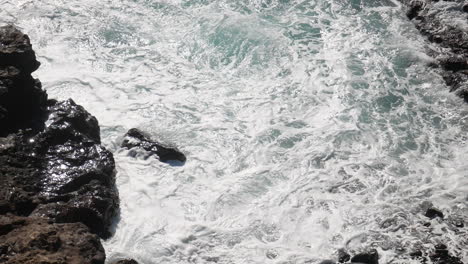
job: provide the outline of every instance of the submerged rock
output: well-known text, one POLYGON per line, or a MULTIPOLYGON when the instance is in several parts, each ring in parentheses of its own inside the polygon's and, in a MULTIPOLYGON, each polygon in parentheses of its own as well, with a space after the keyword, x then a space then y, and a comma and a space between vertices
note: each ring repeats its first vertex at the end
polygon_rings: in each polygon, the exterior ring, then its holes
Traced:
POLYGON ((321 264, 336 264, 334 261, 330 260, 324 260, 319 263, 321 264))
POLYGON ((9 264, 55 264, 59 263, 76 264, 90 263, 91 264, 103 264, 105 260, 104 250, 97 235, 91 234, 86 226, 80 223, 55 224, 40 218, 10 216, 0 216, 0 263, 9 264))
POLYGON ((435 208, 428 208, 425 214, 425 216, 431 219, 433 219, 437 217, 444 218, 444 214, 439 210, 435 208))
POLYGON ((355 263, 372 264, 376 264, 380 263, 378 261, 379 257, 378 253, 376 249, 372 249, 366 252, 360 253, 356 255, 351 258, 351 263, 355 263))
POLYGON ((445 264, 463 264, 462 260, 459 258, 451 255, 448 250, 445 244, 439 244, 434 247, 435 250, 431 253, 424 253, 420 250, 410 253, 411 260, 412 259, 418 260, 420 263, 424 263, 445 264))
POLYGON ((165 162, 174 160, 175 161, 185 162, 186 158, 184 154, 177 149, 161 145, 161 144, 152 140, 146 135, 141 131, 135 128, 131 128, 125 135, 121 146, 129 149, 137 147, 137 148, 141 148, 149 152, 153 155, 157 155, 160 161, 165 162))
POLYGON ((138 264, 138 262, 132 259, 123 259, 125 260, 120 260, 116 262, 112 263, 115 264, 138 264))
POLYGON ((338 253, 338 262, 340 263, 344 263, 348 262, 351 258, 351 257, 348 253, 343 250, 339 250, 338 253))
POLYGON ((430 256, 431 261, 436 264, 463 264, 463 262, 458 258, 450 255, 448 250, 446 246, 442 244, 440 244, 435 246, 435 252, 432 254, 430 256))

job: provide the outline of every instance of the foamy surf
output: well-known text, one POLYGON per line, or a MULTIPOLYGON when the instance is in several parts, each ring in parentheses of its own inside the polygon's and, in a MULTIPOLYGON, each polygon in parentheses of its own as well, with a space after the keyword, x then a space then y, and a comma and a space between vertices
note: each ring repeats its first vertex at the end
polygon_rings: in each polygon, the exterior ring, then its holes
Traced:
POLYGON ((467 106, 447 90, 437 70, 429 68, 424 54, 426 43, 396 4, 390 1, 195 1, 21 1, 2 1, 1 21, 15 23, 31 36, 42 67, 37 72, 50 96, 62 99, 71 97, 99 119, 104 144, 114 153, 118 169, 117 178, 121 201, 121 213, 114 236, 105 242, 109 262, 119 257, 131 257, 142 263, 318 263, 325 259, 335 259, 339 249, 355 252, 371 247, 378 249, 381 263, 397 263, 403 254, 438 243, 446 244, 451 252, 468 262, 466 228, 457 228, 448 220, 428 219, 423 212, 433 205, 450 218, 466 220, 467 166, 468 149, 466 145, 467 106), (154 159, 135 158, 119 147, 123 134, 131 127, 139 127, 158 139, 178 146, 188 157, 184 166, 174 167, 154 159))

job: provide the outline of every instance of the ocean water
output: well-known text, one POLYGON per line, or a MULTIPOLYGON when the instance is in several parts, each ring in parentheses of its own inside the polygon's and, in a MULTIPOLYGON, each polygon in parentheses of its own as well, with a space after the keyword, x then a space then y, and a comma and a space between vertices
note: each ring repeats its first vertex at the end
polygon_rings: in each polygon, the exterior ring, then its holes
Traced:
POLYGON ((381 263, 419 263, 401 258, 417 248, 429 250, 437 243, 446 243, 451 253, 468 262, 468 230, 454 226, 455 221, 468 221, 468 145, 468 105, 449 92, 437 70, 428 66, 432 59, 424 53, 431 46, 406 18, 398 2, 383 0, 189 0, 35 0, 0 0, 0 24, 13 23, 29 35, 42 66, 36 73, 51 98, 66 99, 71 97, 99 119, 104 146, 114 153, 117 165, 117 180, 121 201, 121 214, 115 226, 115 235, 104 243, 109 262, 129 256, 143 264, 162 263, 272 263, 285 264, 318 263, 326 259, 336 260, 339 249, 354 253, 372 247, 378 250, 381 263), (187 155, 187 162, 181 166, 172 166, 142 153, 134 157, 119 147, 123 134, 132 127, 140 128, 164 143, 176 146, 187 155), (425 218, 424 211, 431 206, 441 209, 446 216, 445 220, 425 218))

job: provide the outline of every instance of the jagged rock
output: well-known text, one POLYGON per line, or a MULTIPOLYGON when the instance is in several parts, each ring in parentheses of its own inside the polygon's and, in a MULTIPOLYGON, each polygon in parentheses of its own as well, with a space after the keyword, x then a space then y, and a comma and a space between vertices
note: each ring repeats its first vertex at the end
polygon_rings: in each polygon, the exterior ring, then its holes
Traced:
POLYGON ((418 260, 423 261, 424 259, 422 251, 418 250, 418 251, 411 252, 409 255, 411 259, 415 259, 418 260))
POLYGON ((0 124, 0 136, 4 136, 21 128, 32 128, 38 130, 43 128, 46 110, 47 94, 41 88, 41 83, 37 80, 33 79, 30 75, 20 71, 19 69, 12 66, 4 67, 0 66, 0 124))
POLYGON ((115 186, 114 160, 112 154, 99 144, 100 140, 98 123, 96 119, 71 100, 61 102, 51 102, 49 108, 49 118, 45 130, 37 134, 19 133, 11 138, 13 144, 9 147, 0 149, 0 163, 4 164, 0 169, 0 204, 10 204, 2 211, 24 216, 46 216, 57 222, 81 222, 87 225, 93 232, 107 238, 110 234, 108 230, 113 216, 117 215, 118 205, 118 196, 115 186))
POLYGON ((435 252, 432 254, 430 256, 431 261, 436 264, 463 264, 463 262, 458 258, 450 255, 448 250, 446 246, 442 244, 440 244, 435 246, 435 252))
POLYGON ((468 58, 465 58, 461 56, 457 56, 455 57, 451 57, 440 60, 440 63, 444 69, 449 70, 455 72, 468 69, 468 62, 467 60, 468 58))
POLYGON ((449 4, 439 5, 434 2, 438 1, 426 0, 398 0, 407 6, 407 15, 409 19, 413 20, 417 29, 431 41, 443 48, 437 51, 432 49, 429 51, 434 58, 439 61, 442 71, 443 78, 450 89, 468 102, 468 78, 466 74, 460 72, 468 70, 468 30, 455 21, 466 20, 466 4, 461 6, 461 3, 455 1, 449 4), (454 19, 447 19, 447 15, 453 18, 454 19))
POLYGON ((82 222, 94 232, 102 237, 110 236, 109 228, 113 217, 118 212, 118 195, 115 186, 115 166, 112 154, 100 145, 100 133, 98 121, 83 108, 70 100, 59 102, 47 99, 47 93, 41 89, 41 83, 29 74, 39 66, 28 37, 10 26, 0 28, 0 199, 0 215, 9 213, 21 216, 39 216, 48 218, 55 222, 62 223, 82 222))
POLYGON ((146 135, 141 131, 135 128, 131 128, 125 135, 121 146, 129 149, 137 147, 145 150, 149 152, 153 155, 157 155, 160 161, 165 162, 173 160, 183 162, 187 161, 185 155, 177 149, 164 146, 157 142, 153 141, 146 135))
POLYGON ((446 246, 442 244, 439 244, 435 246, 435 251, 431 252, 430 254, 426 252, 424 253, 420 250, 410 253, 410 258, 413 259, 417 260, 421 263, 428 263, 430 259, 430 263, 439 264, 463 264, 463 263, 460 258, 450 255, 450 254, 446 246))
POLYGON ((444 218, 444 214, 439 210, 435 208, 428 208, 425 214, 425 216, 431 219, 433 219, 437 217, 444 218))
POLYGON ((379 258, 378 253, 376 249, 372 249, 367 252, 360 253, 356 255, 351 258, 351 263, 374 264, 378 264, 378 260, 379 258))
POLYGON ((23 263, 30 264, 99 264, 104 263, 105 255, 98 236, 105 238, 109 236, 112 218, 117 214, 119 204, 117 191, 115 187, 115 166, 112 154, 100 145, 100 132, 97 120, 82 107, 70 100, 60 102, 49 100, 39 81, 32 78, 30 74, 39 67, 28 37, 13 27, 0 27, 0 232, 0 263, 17 264, 23 263))
POLYGON ((0 124, 0 136, 4 136, 21 128, 32 128, 38 130, 42 129, 45 116, 47 94, 41 88, 41 83, 37 80, 33 79, 30 74, 39 67, 40 63, 36 59, 35 54, 30 43, 28 36, 23 34, 12 26, 0 27, 0 124))
POLYGON ((41 65, 36 59, 35 53, 32 48, 29 37, 11 25, 6 26, 0 27, 0 68, 12 66, 18 69, 26 74, 29 74, 36 70, 41 65))
POLYGON ((9 215, 5 216, 0 216, 0 263, 9 264, 81 264, 85 263, 94 264, 103 264, 105 260, 104 250, 100 242, 99 237, 90 233, 88 228, 84 225, 80 223, 73 223, 59 224, 51 223, 44 219, 28 217, 21 217, 9 215))
POLYGON ((338 262, 341 263, 345 263, 349 261, 350 261, 351 257, 348 253, 343 250, 339 250, 338 253, 338 262))
POLYGON ((407 16, 410 20, 416 18, 421 10, 422 10, 423 6, 424 6, 424 2, 418 1, 414 1, 410 3, 409 9, 407 12, 407 16))
POLYGON ((115 264, 138 264, 138 262, 132 259, 126 259, 124 260, 120 260, 116 262, 113 263, 115 264))

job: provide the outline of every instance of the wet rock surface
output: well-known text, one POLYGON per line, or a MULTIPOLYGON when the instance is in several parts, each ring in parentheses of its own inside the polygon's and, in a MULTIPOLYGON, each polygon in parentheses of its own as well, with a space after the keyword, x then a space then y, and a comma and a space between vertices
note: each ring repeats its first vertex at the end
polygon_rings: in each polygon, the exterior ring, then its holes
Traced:
POLYGON ((428 208, 426 211, 425 216, 431 219, 433 219, 437 217, 442 218, 444 218, 444 214, 439 210, 435 208, 428 208))
POLYGON ((0 67, 6 67, 11 66, 16 68, 24 72, 24 74, 29 74, 38 69, 40 64, 36 59, 35 53, 32 48, 29 37, 14 27, 15 26, 7 25, 9 26, 0 27, 0 67))
POLYGON ((112 263, 115 264, 138 264, 138 262, 132 259, 127 259, 123 260, 120 260, 116 262, 112 263))
POLYGON ((118 196, 115 186, 114 160, 112 154, 99 144, 99 130, 96 119, 71 100, 61 102, 50 102, 49 111, 49 116, 45 130, 36 134, 31 131, 23 131, 10 136, 11 146, 0 148, 0 161, 3 165, 0 169, 0 204, 3 204, 1 213, 11 213, 23 216, 34 216, 47 217, 59 223, 70 222, 81 222, 85 224, 94 232, 102 237, 108 237, 110 234, 108 230, 113 216, 117 215, 118 205, 118 196))
POLYGON ((450 254, 446 246, 447 245, 440 244, 435 246, 435 250, 431 253, 426 253, 421 251, 417 251, 413 252, 410 254, 411 258, 420 262, 421 263, 447 264, 463 264, 463 262, 458 258, 450 254))
POLYGON ((344 250, 340 250, 339 252, 338 250, 338 262, 341 263, 345 263, 349 261, 350 261, 351 256, 346 252, 344 250))
POLYGON ((110 236, 110 227, 113 217, 117 215, 119 203, 115 182, 115 166, 112 154, 100 145, 100 132, 98 121, 82 107, 70 99, 62 102, 47 99, 47 94, 42 89, 39 80, 33 79, 30 74, 39 66, 27 36, 11 26, 0 27, 0 200, 0 263, 104 263, 105 255, 99 237, 106 238, 110 236))
POLYGON ((159 143, 152 140, 143 132, 135 128, 131 128, 125 135, 121 146, 129 149, 136 148, 140 148, 150 153, 150 155, 156 155, 160 161, 164 162, 173 161, 185 162, 186 158, 184 154, 177 149, 165 146, 159 143))
POLYGON ((378 263, 379 256, 377 250, 373 249, 370 249, 370 250, 366 252, 360 253, 356 255, 351 258, 351 263, 355 263, 372 264, 378 264, 379 262, 378 263))
POLYGON ((414 22, 416 28, 432 42, 436 44, 439 48, 428 50, 428 53, 436 59, 442 70, 442 76, 452 92, 454 92, 468 102, 468 34, 467 30, 468 26, 468 22, 467 6, 465 2, 460 0, 454 1, 413 0, 412 0, 400 0, 407 8, 407 17, 414 22))
POLYGON ((38 130, 43 128, 43 123, 46 113, 46 108, 47 94, 41 88, 41 83, 37 80, 31 77, 31 72, 37 69, 40 65, 36 58, 29 41, 29 38, 13 27, 9 26, 0 28, 0 129, 0 136, 5 136, 10 132, 14 131, 21 128, 32 128, 38 130))
POLYGON ((91 234, 86 226, 80 223, 76 223, 56 224, 41 218, 9 216, 0 216, 0 263, 9 264, 53 264, 64 263, 71 264, 81 264, 85 263, 96 264, 103 264, 105 259, 104 250, 97 235, 91 234))

